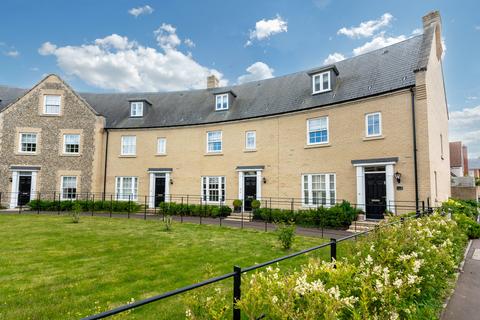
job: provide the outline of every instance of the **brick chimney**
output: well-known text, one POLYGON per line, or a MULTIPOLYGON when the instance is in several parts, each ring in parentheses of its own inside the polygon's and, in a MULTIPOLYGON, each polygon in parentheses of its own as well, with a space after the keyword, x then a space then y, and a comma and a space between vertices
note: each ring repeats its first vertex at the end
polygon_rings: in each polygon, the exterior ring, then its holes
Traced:
POLYGON ((207 89, 217 88, 219 86, 219 82, 218 78, 214 75, 213 74, 207 77, 207 89))
POLYGON ((425 31, 429 28, 433 26, 435 34, 435 38, 436 54, 438 59, 442 59, 441 58, 443 54, 443 47, 441 33, 441 19, 440 12, 437 10, 428 13, 424 16, 422 18, 424 33, 425 35, 425 31))

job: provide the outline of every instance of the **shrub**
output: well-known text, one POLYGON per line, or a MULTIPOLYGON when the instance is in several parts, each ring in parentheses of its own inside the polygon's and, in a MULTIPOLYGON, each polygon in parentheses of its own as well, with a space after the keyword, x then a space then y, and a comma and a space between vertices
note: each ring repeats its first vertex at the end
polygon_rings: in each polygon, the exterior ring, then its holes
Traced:
POLYGON ((464 214, 473 219, 476 219, 478 212, 478 204, 476 201, 468 200, 469 201, 454 199, 450 199, 442 203, 440 210, 446 212, 450 212, 453 214, 464 214))
POLYGON ((172 227, 172 217, 169 215, 168 215, 164 217, 163 220, 165 228, 165 231, 171 231, 172 227))
POLYGON ((454 214, 453 217, 455 221, 456 221, 458 225, 465 233, 470 239, 476 239, 480 238, 480 225, 476 221, 469 217, 464 214, 454 214))
POLYGON ((28 205, 31 210, 50 211, 72 211, 75 204, 79 204, 81 207, 81 211, 88 212, 93 210, 106 212, 110 211, 111 208, 113 212, 138 212, 143 207, 136 202, 120 201, 106 201, 98 200, 94 201, 86 200, 67 200, 63 201, 43 200, 38 200, 36 199, 29 202, 28 205))
MULTIPOLYGON (((454 221, 438 214, 426 217, 408 219, 403 223, 383 227, 356 242, 343 243, 351 254, 333 263, 312 259, 303 267, 282 271, 278 268, 268 267, 266 271, 258 272, 247 277, 242 283, 242 298, 237 304, 246 319, 258 319, 262 314, 269 319, 430 319, 437 318, 463 252, 466 242, 466 237, 454 221)), ((188 319, 200 319, 205 310, 198 303, 196 309, 189 308, 188 319)), ((217 311, 225 310, 228 306, 219 305, 217 311)), ((210 299, 214 301, 219 301, 215 296, 210 299)), ((209 314, 216 313, 210 309, 209 314)))
POLYGON ((241 208, 243 202, 241 201, 243 200, 238 199, 233 200, 233 204, 232 202, 234 208, 237 209, 237 208, 241 208))
POLYGON ((159 204, 159 209, 157 213, 167 215, 178 215, 191 216, 214 217, 212 218, 221 217, 225 217, 231 214, 232 211, 230 207, 223 205, 219 206, 219 205, 182 204, 180 204, 173 202, 163 202, 159 204))
POLYGON ((80 204, 77 201, 73 206, 73 210, 71 213, 72 223, 79 223, 80 219, 80 213, 82 212, 82 208, 80 204))
POLYGON ((283 248, 287 250, 290 249, 294 241, 295 237, 295 225, 292 223, 289 224, 285 223, 281 223, 277 225, 277 237, 283 248))
POLYGON ((361 211, 351 206, 350 202, 345 201, 329 208, 321 206, 316 208, 293 211, 286 209, 280 209, 260 208, 253 211, 254 219, 261 220, 265 220, 276 223, 292 221, 298 225, 322 227, 343 228, 347 228, 357 217, 361 211))

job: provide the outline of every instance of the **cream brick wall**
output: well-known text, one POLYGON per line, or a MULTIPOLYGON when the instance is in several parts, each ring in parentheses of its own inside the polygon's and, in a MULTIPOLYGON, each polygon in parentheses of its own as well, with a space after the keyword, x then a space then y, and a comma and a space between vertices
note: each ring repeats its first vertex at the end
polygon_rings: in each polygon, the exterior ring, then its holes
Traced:
POLYGON ((160 129, 130 130, 110 130, 109 137, 107 183, 107 192, 115 192, 115 176, 135 176, 139 178, 139 195, 148 195, 149 189, 148 168, 173 168, 171 177, 174 183, 170 187, 171 194, 190 194, 199 195, 201 188, 201 176, 218 175, 226 176, 226 194, 228 199, 238 198, 238 174, 235 170, 237 166, 256 165, 265 165, 263 175, 267 180, 267 184, 262 184, 262 197, 301 197, 301 175, 305 173, 335 173, 337 180, 337 198, 356 202, 356 172, 350 160, 389 157, 399 157, 395 170, 401 172, 403 190, 395 192, 395 200, 414 200, 414 194, 410 94, 409 90, 397 93, 329 107, 298 113, 260 119, 220 124, 160 129), (306 146, 306 120, 320 116, 329 116, 330 141, 327 146, 315 147, 306 146), (365 113, 382 112, 383 137, 377 139, 365 139, 365 113), (223 130, 223 153, 219 155, 206 155, 206 131, 223 130), (120 157, 121 135, 137 135, 137 157, 120 157), (245 134, 249 130, 255 130, 257 134, 257 152, 244 152, 245 134), (167 156, 156 156, 156 137, 167 137, 167 156))

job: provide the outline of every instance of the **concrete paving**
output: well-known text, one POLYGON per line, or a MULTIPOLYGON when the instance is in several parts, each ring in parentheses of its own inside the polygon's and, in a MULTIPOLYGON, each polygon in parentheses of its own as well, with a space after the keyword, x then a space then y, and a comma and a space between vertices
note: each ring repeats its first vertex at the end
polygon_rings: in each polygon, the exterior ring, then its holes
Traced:
POLYGON ((454 292, 449 301, 447 306, 442 315, 441 320, 471 320, 480 319, 480 239, 472 240, 472 244, 467 254, 463 268, 456 285, 454 292))

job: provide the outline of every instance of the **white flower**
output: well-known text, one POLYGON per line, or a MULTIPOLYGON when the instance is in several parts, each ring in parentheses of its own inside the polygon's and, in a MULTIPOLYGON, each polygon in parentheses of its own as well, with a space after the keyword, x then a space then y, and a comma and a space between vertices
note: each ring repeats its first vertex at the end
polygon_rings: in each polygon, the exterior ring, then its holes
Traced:
POLYGON ((417 281, 418 277, 419 276, 414 275, 410 275, 410 273, 407 277, 407 283, 410 285, 414 284, 417 281))
POLYGON ((398 313, 394 312, 392 312, 390 316, 390 318, 391 320, 395 320, 399 318, 399 317, 398 313))
POLYGON ((369 255, 368 254, 365 260, 367 264, 371 264, 373 261, 372 257, 369 255))
POLYGON ((415 260, 414 262, 413 271, 416 273, 418 273, 421 266, 423 262, 423 260, 415 260))
POLYGON ((393 282, 393 284, 396 288, 400 288, 401 287, 403 283, 402 279, 399 278, 397 279, 393 282))
POLYGON ((375 286, 379 293, 382 293, 383 289, 383 285, 382 282, 381 282, 378 280, 376 280, 375 286))
POLYGON ((272 298, 272 301, 275 305, 278 301, 278 300, 277 296, 274 295, 272 298))
POLYGON ((185 314, 187 318, 191 318, 192 317, 192 313, 190 309, 187 309, 185 313, 185 314))

